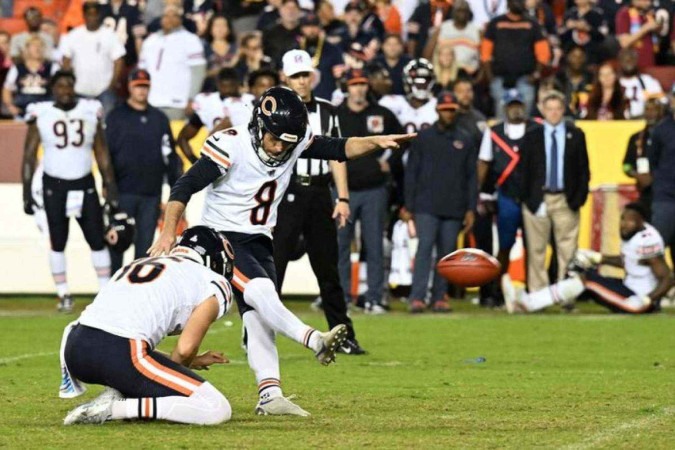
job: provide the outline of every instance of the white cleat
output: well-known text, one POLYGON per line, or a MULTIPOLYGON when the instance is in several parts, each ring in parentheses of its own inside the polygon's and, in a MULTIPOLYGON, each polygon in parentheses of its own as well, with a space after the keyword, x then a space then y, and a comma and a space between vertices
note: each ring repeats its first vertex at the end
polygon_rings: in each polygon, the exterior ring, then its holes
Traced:
POLYGON ((113 401, 123 400, 125 397, 117 390, 111 387, 106 387, 102 393, 92 401, 95 402, 113 401))
POLYGON ((518 291, 514 285, 509 275, 506 274, 501 277, 501 287, 504 298, 505 307, 508 313, 511 314, 527 312, 527 309, 524 304, 519 300, 522 295, 522 291, 518 291))
POLYGON ((109 395, 107 395, 103 399, 101 396, 93 401, 80 405, 68 413, 64 420, 64 425, 81 424, 101 424, 112 419, 112 406, 115 400, 109 395))
POLYGON ((291 400, 294 396, 287 397, 280 396, 264 400, 259 401, 255 409, 255 413, 258 415, 292 415, 306 417, 310 416, 311 414, 292 402, 291 400))
POLYGON ((345 324, 341 324, 336 326, 328 332, 320 333, 320 338, 322 342, 322 347, 315 355, 318 361, 323 365, 328 365, 335 361, 335 355, 338 349, 347 337, 347 328, 345 324))

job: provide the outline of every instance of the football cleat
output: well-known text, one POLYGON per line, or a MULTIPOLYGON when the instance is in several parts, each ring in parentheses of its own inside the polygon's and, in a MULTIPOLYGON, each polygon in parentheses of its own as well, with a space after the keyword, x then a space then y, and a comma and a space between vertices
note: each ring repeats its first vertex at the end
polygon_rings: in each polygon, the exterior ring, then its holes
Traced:
POLYGON ((323 311, 323 302, 321 296, 319 296, 311 303, 310 307, 313 311, 318 312, 323 311))
POLYGON ((112 407, 114 400, 112 396, 105 392, 104 391, 105 397, 102 395, 90 402, 80 405, 68 413, 64 420, 64 425, 81 424, 101 424, 112 419, 112 407))
POLYGON ((382 315, 387 314, 388 311, 381 305, 379 304, 372 304, 368 303, 366 308, 365 311, 366 314, 375 315, 382 315))
POLYGON ((291 401, 295 397, 292 395, 288 397, 281 396, 270 398, 271 399, 260 400, 256 406, 255 411, 256 415, 292 415, 306 417, 312 415, 291 401))
POLYGON ((335 361, 335 354, 338 349, 346 339, 348 331, 346 325, 342 324, 336 326, 328 332, 320 333, 320 337, 322 344, 321 348, 315 355, 318 361, 323 365, 328 365, 335 361))
POLYGON ((354 339, 346 339, 340 346, 337 352, 350 355, 362 355, 367 354, 367 351, 360 346, 358 342, 354 339))
POLYGON ((504 301, 507 312, 510 314, 525 312, 527 312, 527 308, 520 301, 520 296, 509 275, 506 274, 501 277, 501 286, 504 298, 504 301))
POLYGON ((59 302, 57 306, 58 311, 64 313, 69 314, 73 312, 74 304, 74 300, 71 294, 67 294, 59 298, 59 302))

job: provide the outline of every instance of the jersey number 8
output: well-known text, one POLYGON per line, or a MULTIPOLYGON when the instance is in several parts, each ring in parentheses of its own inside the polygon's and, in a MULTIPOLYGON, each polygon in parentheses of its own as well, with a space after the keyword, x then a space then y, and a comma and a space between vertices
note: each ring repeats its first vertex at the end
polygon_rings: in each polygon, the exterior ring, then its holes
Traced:
POLYGON ((251 210, 250 217, 251 224, 256 225, 263 225, 267 222, 272 205, 275 198, 277 183, 275 180, 266 182, 262 185, 254 197, 258 205, 251 210))

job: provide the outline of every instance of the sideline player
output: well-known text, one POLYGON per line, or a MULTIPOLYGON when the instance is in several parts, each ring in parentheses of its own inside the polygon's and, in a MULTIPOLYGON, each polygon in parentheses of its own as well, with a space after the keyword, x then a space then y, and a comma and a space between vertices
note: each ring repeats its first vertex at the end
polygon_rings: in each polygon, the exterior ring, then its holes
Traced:
POLYGON ((72 312, 73 300, 67 285, 65 247, 68 239, 70 219, 75 216, 92 251, 92 262, 97 274, 100 288, 110 279, 110 256, 104 241, 103 213, 92 173, 92 149, 103 180, 104 196, 107 202, 117 206, 117 189, 101 122, 103 111, 101 103, 97 100, 77 99, 74 89, 75 77, 71 72, 57 71, 50 82, 55 101, 38 102, 28 106, 26 117, 29 125, 25 144, 22 175, 23 187, 24 212, 30 215, 34 213, 31 187, 36 168, 38 148, 41 142, 44 148, 43 167, 43 194, 51 245, 50 266, 59 299, 58 309, 63 312, 72 312))
POLYGON ((212 385, 191 370, 207 369, 212 364, 229 362, 221 353, 209 351, 197 355, 201 343, 210 325, 226 313, 231 303, 231 289, 228 281, 232 277, 234 254, 225 236, 207 227, 199 226, 186 230, 169 256, 139 259, 117 271, 109 284, 105 286, 77 320, 66 328, 61 347, 63 380, 60 397, 73 397, 83 392, 80 382, 105 385, 109 388, 96 399, 69 412, 64 421, 65 425, 80 423, 101 423, 111 420, 134 419, 153 419, 202 425, 217 424, 230 419, 231 408, 226 398, 212 385), (157 351, 156 347, 166 336, 181 334, 170 356, 157 351))
POLYGON ((583 291, 588 291, 598 303, 607 307, 612 311, 636 314, 657 311, 660 300, 674 284, 673 276, 664 259, 664 242, 657 230, 645 220, 644 207, 636 202, 625 206, 620 222, 621 246, 621 255, 611 256, 588 250, 578 250, 572 263, 571 271, 580 271, 567 279, 539 291, 527 294, 523 292, 519 297, 507 274, 503 278, 502 285, 507 309, 510 313, 536 311, 555 304, 571 304, 583 291), (599 275, 594 268, 602 264, 626 269, 625 279, 612 278, 599 275))
POLYGON ((328 364, 334 360, 335 352, 346 336, 346 326, 338 325, 329 333, 320 334, 302 322, 282 304, 276 290, 276 274, 273 257, 272 230, 276 223, 278 207, 289 184, 298 157, 341 160, 352 159, 380 149, 399 148, 400 144, 413 138, 415 134, 342 139, 313 135, 308 123, 307 109, 296 93, 286 87, 273 87, 264 93, 252 116, 248 127, 236 127, 215 133, 206 140, 199 161, 174 185, 165 214, 165 229, 148 252, 152 257, 168 253, 174 244, 176 225, 192 195, 208 186, 202 219, 204 224, 225 233, 234 248, 237 258, 233 281, 237 303, 245 325, 249 364, 257 378, 260 400, 255 411, 260 414, 291 414, 305 416, 309 414, 282 395, 278 354, 275 343, 275 332, 280 333, 313 350, 321 363, 328 364))
POLYGON ((246 93, 241 95, 238 76, 235 70, 230 68, 223 68, 218 72, 217 79, 218 92, 202 93, 196 95, 192 103, 193 113, 178 135, 177 142, 183 152, 193 164, 198 159, 193 153, 189 143, 198 133, 201 128, 205 126, 209 134, 222 120, 226 128, 247 124, 253 109, 252 104, 254 100, 253 95, 246 93))
POLYGON ((403 83, 405 95, 386 95, 380 99, 379 104, 391 110, 395 115, 407 133, 418 132, 433 125, 438 119, 436 108, 437 101, 433 92, 436 83, 432 64, 423 57, 409 62, 403 69, 403 83))

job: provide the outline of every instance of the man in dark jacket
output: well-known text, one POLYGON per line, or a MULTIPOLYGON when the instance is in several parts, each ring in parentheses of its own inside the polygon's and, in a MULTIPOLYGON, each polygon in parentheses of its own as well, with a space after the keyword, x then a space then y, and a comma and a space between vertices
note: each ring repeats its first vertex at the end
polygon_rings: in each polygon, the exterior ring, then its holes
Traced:
POLYGON ((553 279, 549 282, 545 267, 546 249, 552 230, 555 238, 555 248, 557 256, 557 280, 564 278, 568 265, 576 250, 579 232, 579 210, 586 201, 589 190, 590 173, 585 134, 571 122, 564 122, 565 102, 564 95, 556 91, 552 91, 542 100, 544 120, 543 125, 526 131, 521 148, 522 191, 523 214, 527 251, 527 269, 528 287, 531 293, 558 281, 553 279))
MULTIPOLYGON (((362 240, 367 251, 367 270, 368 290, 366 294, 366 312, 380 314, 386 311, 382 305, 384 279, 383 240, 388 192, 387 183, 389 176, 388 151, 379 151, 358 160, 347 161, 347 166, 351 216, 346 226, 338 230, 339 257, 338 264, 341 283, 346 294, 351 291, 351 244, 353 240, 356 220, 360 220, 362 240)), ((368 94, 369 88, 367 75, 363 69, 351 69, 345 74, 348 96, 337 112, 343 137, 402 133, 403 129, 392 112, 376 103, 370 103, 368 94)))
MULTIPOLYGON (((430 270, 432 251, 435 245, 438 259, 455 250, 459 231, 467 231, 472 228, 477 200, 477 179, 476 175, 477 143, 472 135, 458 126, 455 121, 459 106, 456 97, 451 92, 443 92, 438 96, 437 109, 440 118, 433 126, 422 131, 412 143, 405 172, 405 204, 409 221, 413 219, 420 245, 416 253, 410 304, 410 312, 421 313, 427 306, 425 301, 430 270)), ((444 297, 448 283, 436 273, 433 283, 431 299, 432 310, 436 312, 448 312, 450 307, 444 297)))
MULTIPOLYGON (((135 259, 146 256, 146 252, 152 243, 160 211, 161 192, 165 174, 171 186, 182 173, 181 160, 174 151, 175 146, 168 119, 164 113, 148 104, 147 100, 150 84, 150 76, 147 71, 140 69, 131 73, 128 84, 130 95, 128 101, 111 111, 106 120, 106 136, 119 193, 119 208, 135 219, 136 231, 134 242, 135 250, 135 259)), ((111 250, 111 268, 112 274, 122 266, 124 254, 111 250)))

